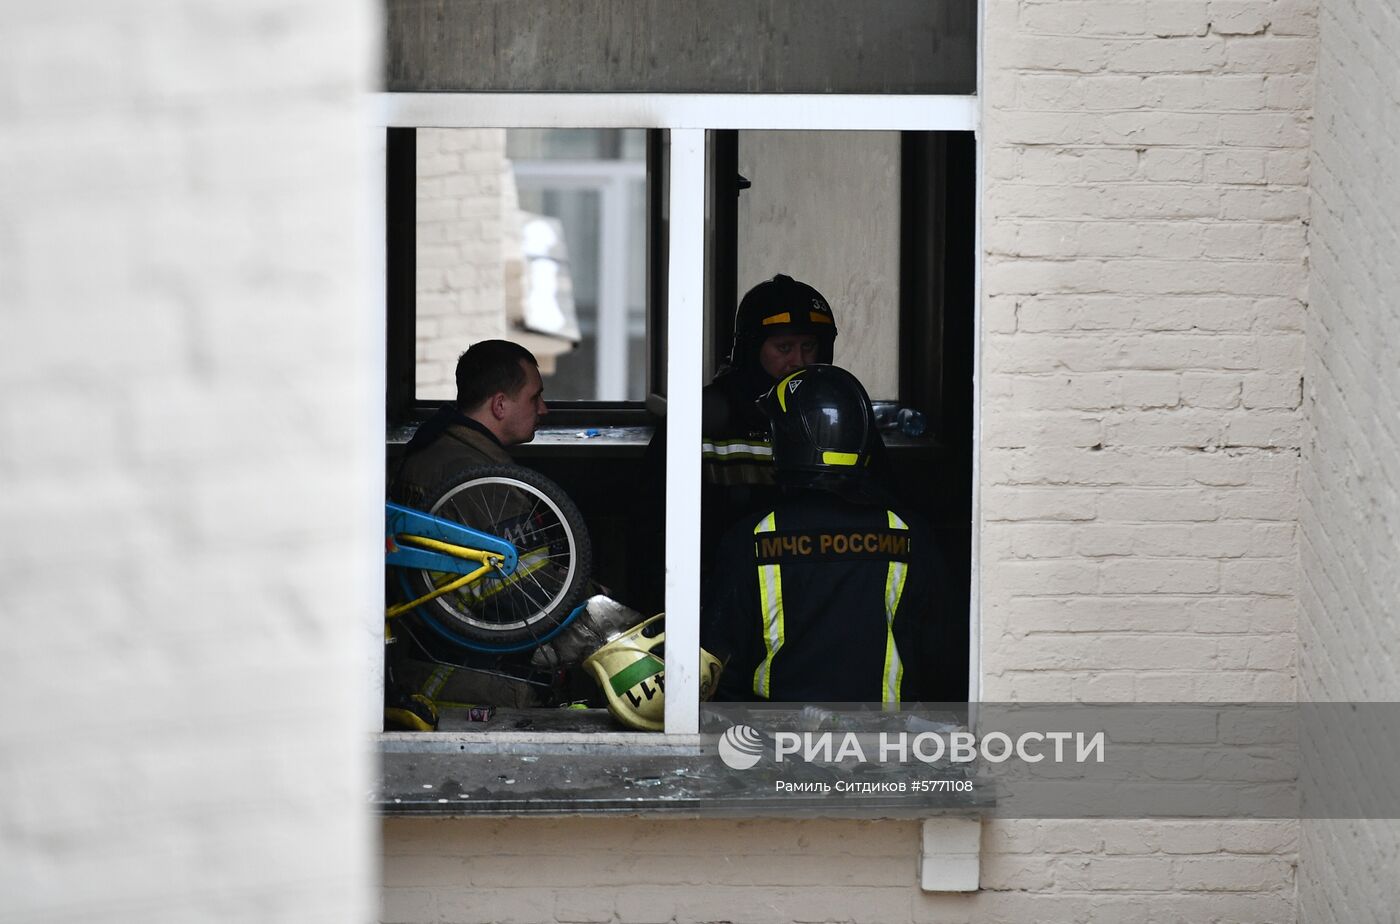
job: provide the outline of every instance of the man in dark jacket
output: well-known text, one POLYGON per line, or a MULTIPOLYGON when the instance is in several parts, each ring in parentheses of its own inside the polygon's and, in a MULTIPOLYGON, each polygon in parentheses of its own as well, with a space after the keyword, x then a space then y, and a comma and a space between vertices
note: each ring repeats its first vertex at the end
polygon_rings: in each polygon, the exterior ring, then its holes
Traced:
MULTIPOLYGON (((830 304, 815 288, 782 274, 753 287, 743 296, 735 316, 734 335, 729 361, 702 394, 703 475, 707 492, 706 506, 720 529, 729 525, 734 518, 774 496, 768 421, 754 403, 780 379, 807 364, 832 362, 834 341, 838 331, 830 304)), ((710 542, 719 536, 716 528, 710 542)))
MULTIPOLYGON (((408 445, 388 491, 391 501, 425 510, 446 480, 473 466, 512 464, 508 447, 532 441, 540 418, 549 412, 542 398, 543 385, 535 357, 522 346, 500 339, 476 342, 460 356, 456 367, 457 399, 440 409, 418 429, 408 445)), ((391 644, 386 654, 386 727, 424 731, 436 726, 436 713, 430 700, 438 699, 512 706, 531 705, 538 699, 535 686, 488 672, 459 671, 435 662, 423 646, 436 640, 434 633, 421 630, 415 635, 405 622, 415 618, 409 614, 396 623, 415 644, 391 644)))
MULTIPOLYGON (((735 315, 733 339, 728 361, 702 393, 701 575, 707 575, 712 568, 714 551, 723 531, 740 517, 776 500, 767 420, 754 404, 780 378, 809 363, 832 363, 837 327, 831 305, 814 287, 781 274, 752 287, 742 298, 735 315)), ((639 547, 656 547, 664 536, 664 475, 667 435, 663 420, 644 455, 643 513, 654 513, 634 530, 639 547)), ((642 598, 660 607, 663 589, 658 568, 643 577, 642 598)))
POLYGON ((543 384, 535 357, 522 346, 502 339, 477 342, 460 356, 456 368, 457 398, 424 423, 409 442, 390 489, 390 498, 409 507, 423 507, 430 490, 467 466, 512 463, 507 447, 532 441, 540 418, 549 412, 542 397, 543 384))
POLYGON ((870 402, 858 379, 836 366, 813 365, 783 377, 759 403, 771 426, 772 465, 785 495, 769 509, 739 521, 722 539, 702 624, 702 646, 726 661, 718 698, 743 701, 900 702, 906 689, 917 689, 919 665, 906 663, 902 655, 920 650, 921 635, 941 584, 929 530, 912 514, 897 507, 870 474, 877 438, 870 402))

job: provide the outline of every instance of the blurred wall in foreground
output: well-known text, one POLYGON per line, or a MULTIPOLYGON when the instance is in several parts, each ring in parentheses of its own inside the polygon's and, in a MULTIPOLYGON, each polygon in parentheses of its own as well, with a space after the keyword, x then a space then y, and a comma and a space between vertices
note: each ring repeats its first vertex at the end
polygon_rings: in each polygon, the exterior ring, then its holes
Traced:
POLYGON ((382 390, 363 225, 374 174, 359 111, 374 74, 377 5, 363 0, 300 0, 115 4, 94 1, 8 4, 0 15, 0 528, 0 665, 6 714, 0 732, 0 920, 351 921, 368 917, 374 838, 361 808, 369 777, 362 661, 375 639, 365 637, 378 536, 371 496, 356 505, 382 451, 382 390))

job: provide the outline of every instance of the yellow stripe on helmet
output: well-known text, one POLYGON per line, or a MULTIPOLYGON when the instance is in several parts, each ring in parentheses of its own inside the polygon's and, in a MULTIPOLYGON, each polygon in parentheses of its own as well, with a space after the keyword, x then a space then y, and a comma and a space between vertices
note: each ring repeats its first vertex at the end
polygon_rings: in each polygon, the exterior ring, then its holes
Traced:
POLYGON ((786 414, 786 395, 787 391, 785 387, 793 378, 801 374, 803 370, 799 369, 790 374, 779 382, 777 386, 777 394, 781 410, 786 414))

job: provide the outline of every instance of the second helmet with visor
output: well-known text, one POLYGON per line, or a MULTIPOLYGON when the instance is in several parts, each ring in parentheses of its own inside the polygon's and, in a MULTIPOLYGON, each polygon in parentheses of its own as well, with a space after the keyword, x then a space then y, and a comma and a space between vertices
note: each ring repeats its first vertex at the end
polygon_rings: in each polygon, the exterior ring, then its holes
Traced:
POLYGON ((771 423, 773 465, 777 479, 789 483, 808 483, 821 476, 854 477, 866 474, 875 450, 875 420, 868 395, 857 378, 842 368, 831 365, 809 365, 785 377, 757 402, 771 423))

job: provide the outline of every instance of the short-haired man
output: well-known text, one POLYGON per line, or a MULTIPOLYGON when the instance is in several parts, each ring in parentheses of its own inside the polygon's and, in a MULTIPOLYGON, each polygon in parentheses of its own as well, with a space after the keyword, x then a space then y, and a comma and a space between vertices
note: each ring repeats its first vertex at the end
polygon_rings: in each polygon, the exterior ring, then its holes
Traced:
MULTIPOLYGON (((468 467, 513 463, 508 447, 532 441, 539 419, 549 412, 542 397, 543 385, 535 357, 520 345, 505 340, 487 340, 476 343, 460 355, 456 368, 457 397, 420 426, 409 444, 388 492, 392 500, 410 507, 427 508, 433 490, 468 467)), ((414 649, 395 644, 386 655, 386 728, 425 730, 436 727, 436 714, 429 699, 436 697, 509 706, 532 705, 537 695, 532 685, 484 673, 452 671, 414 649)))
POLYGON ((430 490, 448 477, 471 465, 512 463, 507 447, 532 441, 540 418, 549 412, 543 399, 543 384, 535 357, 522 346, 505 340, 485 340, 474 344, 460 356, 456 367, 457 398, 424 423, 409 442, 389 494, 395 501, 413 507, 422 507, 430 490))

